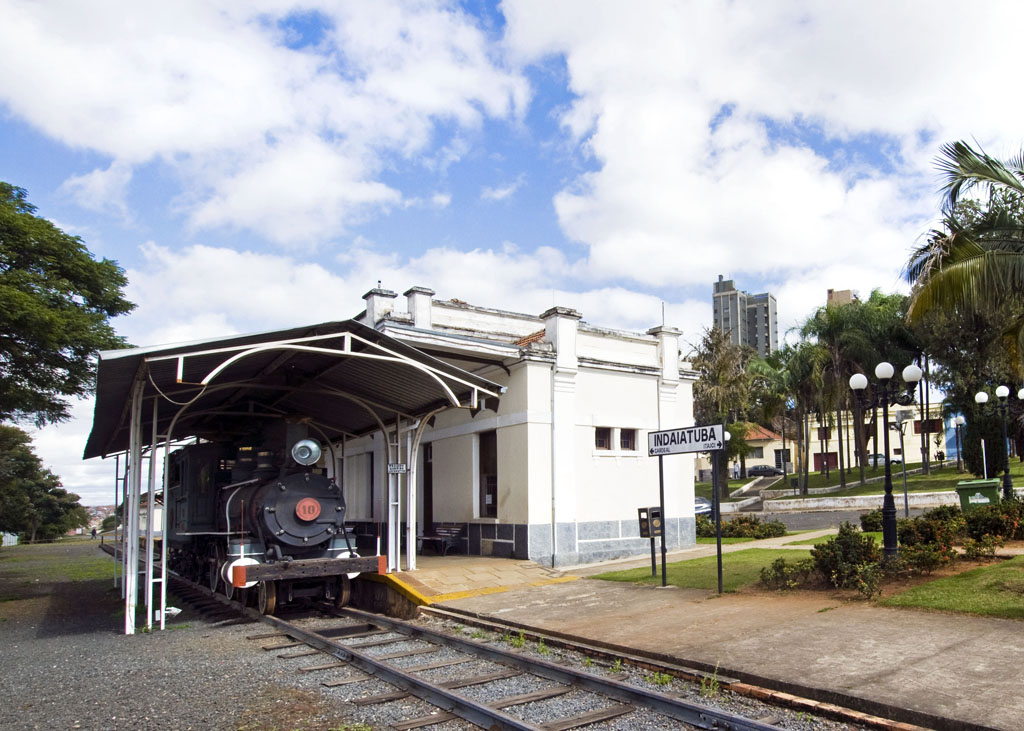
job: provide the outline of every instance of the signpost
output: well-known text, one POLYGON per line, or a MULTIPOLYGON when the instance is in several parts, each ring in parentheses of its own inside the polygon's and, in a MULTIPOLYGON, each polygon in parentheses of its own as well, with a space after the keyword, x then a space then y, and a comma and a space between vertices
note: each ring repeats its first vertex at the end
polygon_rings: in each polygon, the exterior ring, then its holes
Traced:
MULTIPOLYGON (((696 426, 650 432, 648 438, 649 456, 657 456, 659 460, 659 487, 661 516, 665 515, 663 456, 668 455, 701 452, 717 452, 725 448, 724 424, 696 426)), ((719 594, 722 590, 720 511, 718 503, 717 486, 717 475, 718 461, 715 454, 712 460, 714 492, 713 501, 716 518, 716 532, 718 536, 718 556, 719 594)), ((662 587, 667 586, 667 573, 666 564, 667 552, 664 531, 661 533, 662 587)))

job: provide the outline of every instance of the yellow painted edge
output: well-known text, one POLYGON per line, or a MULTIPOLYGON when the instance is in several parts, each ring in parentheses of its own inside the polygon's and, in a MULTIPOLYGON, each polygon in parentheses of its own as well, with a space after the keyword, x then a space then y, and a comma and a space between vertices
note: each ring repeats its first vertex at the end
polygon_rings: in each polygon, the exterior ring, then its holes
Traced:
POLYGON ((431 602, 428 598, 415 589, 399 579, 393 574, 362 574, 360 578, 391 586, 398 592, 417 605, 429 605, 431 602))
MULTIPOLYGON (((394 574, 363 574, 361 578, 392 586, 398 592, 414 603, 420 606, 478 596, 500 593, 524 586, 523 584, 496 586, 434 595, 428 597, 403 581, 394 574)), ((560 577, 530 582, 527 586, 540 586, 575 581, 581 577, 568 575, 560 577)))

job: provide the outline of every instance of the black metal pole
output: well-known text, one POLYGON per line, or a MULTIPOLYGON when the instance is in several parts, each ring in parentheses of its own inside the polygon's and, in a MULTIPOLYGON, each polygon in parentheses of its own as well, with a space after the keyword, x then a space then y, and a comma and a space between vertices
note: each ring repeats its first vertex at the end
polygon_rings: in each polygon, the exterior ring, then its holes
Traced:
POLYGON ((667 586, 667 576, 666 561, 667 557, 666 542, 666 521, 664 489, 663 455, 659 455, 659 490, 661 517, 661 539, 662 587, 667 586))
POLYGON ((898 554, 896 517, 896 512, 891 474, 891 467, 889 455, 890 447, 888 421, 889 389, 890 379, 884 379, 880 381, 877 393, 881 400, 883 411, 884 453, 885 461, 884 493, 882 512, 884 560, 894 559, 898 554))
POLYGON ((719 472, 719 466, 721 450, 709 453, 713 456, 712 465, 712 477, 714 489, 713 510, 715 517, 716 538, 717 552, 717 567, 718 589, 719 594, 723 594, 723 576, 722 555, 721 532, 721 517, 720 500, 718 492, 719 472))
POLYGON ((1002 435, 1004 451, 1003 498, 1008 500, 1012 498, 1014 494, 1012 482, 1009 469, 1009 449, 1007 429, 1007 411, 1008 407, 1007 400, 1005 397, 1000 399, 999 410, 1000 410, 1002 427, 1002 435))

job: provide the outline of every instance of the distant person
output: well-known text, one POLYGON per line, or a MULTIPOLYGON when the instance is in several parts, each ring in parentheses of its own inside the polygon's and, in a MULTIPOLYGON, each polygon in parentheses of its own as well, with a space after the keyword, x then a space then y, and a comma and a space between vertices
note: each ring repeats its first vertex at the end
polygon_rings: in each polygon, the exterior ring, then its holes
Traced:
POLYGON ((734 463, 733 468, 733 478, 737 480, 740 476, 740 467, 739 463, 734 463))
POLYGON ((93 526, 91 533, 91 539, 96 539, 97 537, 97 529, 93 526))

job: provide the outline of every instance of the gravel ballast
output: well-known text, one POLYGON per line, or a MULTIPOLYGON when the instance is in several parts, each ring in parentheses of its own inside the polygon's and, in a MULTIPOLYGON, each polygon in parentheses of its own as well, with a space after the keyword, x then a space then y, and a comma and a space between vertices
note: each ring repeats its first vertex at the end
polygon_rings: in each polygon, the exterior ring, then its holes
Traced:
MULTIPOLYGON (((272 631, 261 623, 211 622, 186 609, 166 631, 123 636, 123 602, 111 579, 113 563, 91 540, 48 545, 7 548, 0 551, 0 624, 5 652, 0 682, 0 729, 291 729, 316 730, 385 729, 395 722, 434 713, 437 709, 416 698, 356 707, 350 700, 396 690, 376 677, 330 688, 322 687, 324 681, 363 677, 361 672, 348 666, 313 672, 300 672, 301 668, 328 662, 328 655, 281 659, 260 648, 280 644, 279 638, 252 640, 247 637, 272 631)), ((724 693, 706 699, 694 685, 662 677, 670 687, 658 687, 651 673, 627 666, 611 668, 576 653, 526 643, 516 651, 646 688, 685 694, 687 699, 753 718, 777 717, 780 726, 803 731, 857 728, 846 724, 787 711, 724 693)), ((612 705, 616 702, 576 689, 560 696, 505 711, 538 723, 612 705)), ((550 681, 522 674, 485 685, 467 687, 458 692, 484 703, 549 687, 550 681)), ((636 711, 590 728, 622 730, 679 728, 683 725, 650 712, 636 711)), ((494 672, 501 667, 484 659, 425 671, 430 680, 443 681, 494 672)), ((424 625, 509 649, 510 637, 468 628, 447 620, 421 618, 424 625)), ((429 655, 412 655, 393 661, 398 666, 409 667, 458 656, 457 650, 447 648, 429 655)), ((368 654, 383 655, 424 646, 423 640, 412 639, 365 649, 368 654)), ((338 619, 312 617, 299 622, 311 629, 337 625, 338 619)), ((430 728, 448 731, 472 728, 464 721, 450 721, 430 728)), ((353 647, 398 635, 383 634, 350 641, 353 647)))

